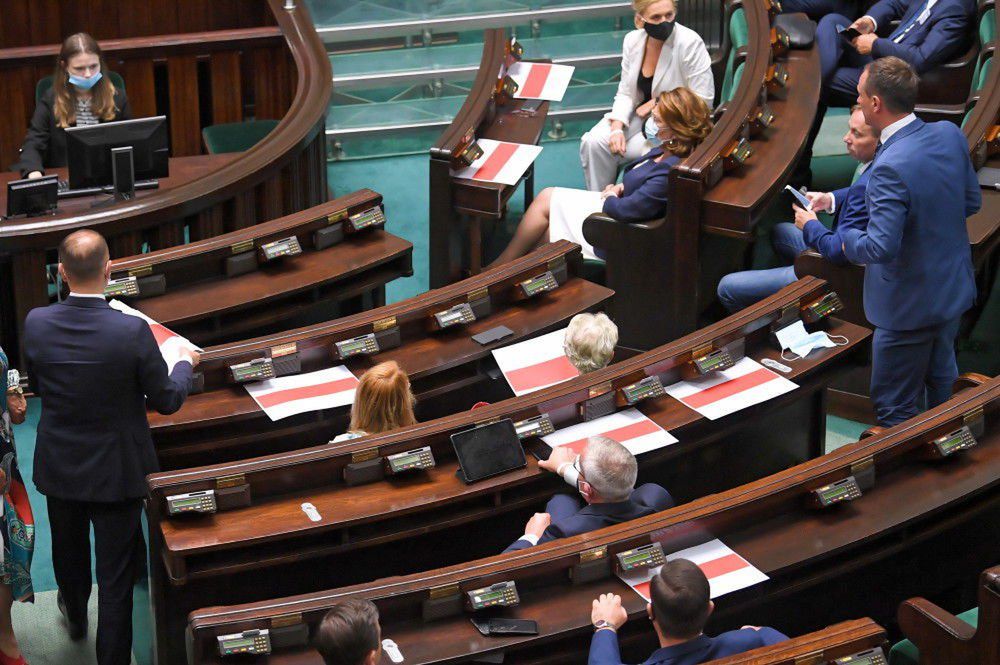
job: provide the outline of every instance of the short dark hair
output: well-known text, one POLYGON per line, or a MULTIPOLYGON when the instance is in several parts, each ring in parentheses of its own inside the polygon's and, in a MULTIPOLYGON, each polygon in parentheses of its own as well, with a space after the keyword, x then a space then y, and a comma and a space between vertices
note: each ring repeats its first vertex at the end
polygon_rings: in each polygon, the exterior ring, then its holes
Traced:
POLYGON ((69 279, 87 282, 100 278, 109 259, 109 250, 105 239, 95 231, 87 229, 72 233, 64 238, 58 246, 58 259, 69 279))
POLYGON ((378 649, 380 635, 378 610, 371 601, 363 599, 349 599, 334 606, 324 617, 315 632, 313 643, 327 665, 361 665, 370 652, 378 649))
POLYGON ((876 96, 880 97, 888 109, 898 113, 909 113, 914 111, 920 79, 918 75, 910 64, 895 56, 889 56, 872 61, 866 66, 867 78, 864 92, 869 96, 876 96))
POLYGON ((686 559, 675 559, 667 562, 651 582, 651 601, 653 608, 653 618, 662 633, 676 639, 690 639, 700 635, 709 616, 710 587, 707 577, 697 565, 686 559))

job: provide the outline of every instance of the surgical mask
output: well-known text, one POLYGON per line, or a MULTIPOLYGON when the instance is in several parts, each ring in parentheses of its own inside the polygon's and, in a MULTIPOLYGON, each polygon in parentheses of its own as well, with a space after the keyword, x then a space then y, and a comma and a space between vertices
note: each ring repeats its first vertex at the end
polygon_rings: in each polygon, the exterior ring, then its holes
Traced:
POLYGON ((674 28, 675 21, 664 21, 658 24, 652 24, 644 21, 644 28, 648 36, 658 40, 665 41, 670 37, 674 28))
POLYGON ((659 129, 651 114, 645 122, 643 127, 645 139, 653 140, 657 140, 659 129))
POLYGON ((830 336, 824 331, 809 333, 805 330, 804 323, 800 320, 774 333, 782 349, 781 358, 789 363, 804 358, 813 350, 819 348, 832 348, 836 346, 845 346, 848 342, 848 338, 841 336, 830 336), (798 357, 786 357, 785 350, 798 357), (834 337, 844 341, 835 343, 834 337))
POLYGON ((101 80, 102 76, 102 72, 99 71, 90 77, 81 77, 73 75, 69 75, 69 83, 82 90, 89 90, 101 80))

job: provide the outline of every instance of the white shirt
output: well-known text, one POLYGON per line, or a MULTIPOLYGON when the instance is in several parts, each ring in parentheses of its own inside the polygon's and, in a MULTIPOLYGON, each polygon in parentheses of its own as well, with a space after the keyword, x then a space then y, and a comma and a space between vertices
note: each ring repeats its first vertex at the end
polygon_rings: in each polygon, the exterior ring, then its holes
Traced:
POLYGON ((906 126, 917 119, 914 113, 909 113, 908 115, 894 122, 882 130, 880 139, 883 146, 893 135, 906 126))
POLYGON ((70 292, 68 297, 88 298, 92 298, 104 300, 106 299, 104 294, 83 294, 74 292, 70 292))
MULTIPOLYGON (((703 40, 697 32, 676 22, 671 35, 664 43, 653 75, 652 96, 655 100, 660 93, 679 87, 688 87, 705 100, 711 108, 714 97, 714 80, 711 69, 711 59, 703 40)), ((647 38, 646 30, 638 29, 628 33, 623 41, 622 74, 620 84, 614 99, 612 110, 605 117, 612 120, 617 120, 628 126, 641 99, 636 80, 642 68, 647 38)))

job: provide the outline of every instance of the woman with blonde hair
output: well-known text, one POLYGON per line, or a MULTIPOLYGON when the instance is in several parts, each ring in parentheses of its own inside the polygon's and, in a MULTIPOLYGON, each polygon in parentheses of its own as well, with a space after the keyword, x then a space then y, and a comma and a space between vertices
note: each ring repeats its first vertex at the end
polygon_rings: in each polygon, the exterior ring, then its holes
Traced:
POLYGON ((636 29, 624 37, 621 79, 611 110, 589 131, 581 138, 580 154, 587 190, 600 192, 615 181, 618 167, 637 158, 649 149, 643 128, 654 132, 649 119, 660 93, 680 87, 689 88, 712 106, 715 92, 710 56, 702 38, 697 32, 676 22, 678 3, 674 0, 632 0, 636 29))
POLYGON ((88 33, 76 33, 65 40, 61 48, 50 88, 39 99, 22 148, 20 161, 11 168, 21 172, 23 177, 34 178, 41 177, 45 169, 65 166, 67 162, 65 129, 69 127, 91 125, 106 122, 131 119, 131 113, 125 91, 114 86, 107 74, 107 68, 100 46, 88 33))
POLYGON ((661 217, 666 213, 669 171, 708 136, 712 128, 710 108, 701 97, 688 88, 677 88, 660 94, 652 114, 657 129, 655 137, 659 144, 636 161, 626 165, 622 183, 609 185, 601 193, 567 188, 545 188, 530 205, 507 247, 495 261, 494 265, 504 263, 526 254, 541 244, 566 238, 580 245, 584 258, 596 258, 595 250, 583 237, 583 222, 592 213, 603 212, 620 221, 641 222, 661 217))
POLYGON ((336 437, 332 442, 337 442, 381 433, 417 423, 413 410, 415 401, 407 374, 395 361, 388 361, 370 368, 362 377, 358 385, 352 406, 350 427, 347 432, 336 437))

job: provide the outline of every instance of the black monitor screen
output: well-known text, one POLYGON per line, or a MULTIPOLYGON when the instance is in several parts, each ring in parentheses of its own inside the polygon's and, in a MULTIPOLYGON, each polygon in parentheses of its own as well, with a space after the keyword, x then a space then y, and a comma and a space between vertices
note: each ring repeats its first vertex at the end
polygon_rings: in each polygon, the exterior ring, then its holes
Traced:
POLYGON ((69 170, 69 184, 72 189, 109 186, 113 184, 111 148, 131 147, 133 151, 134 180, 149 180, 167 176, 169 147, 165 115, 150 118, 145 118, 67 128, 67 158, 69 170))
POLYGON ((451 440, 455 450, 465 481, 469 483, 526 466, 524 451, 511 420, 507 419, 485 425, 451 435, 451 440))
POLYGON ((7 208, 6 213, 8 217, 21 214, 32 215, 48 214, 56 209, 58 197, 58 177, 53 175, 34 179, 19 180, 8 183, 7 192, 7 208))

